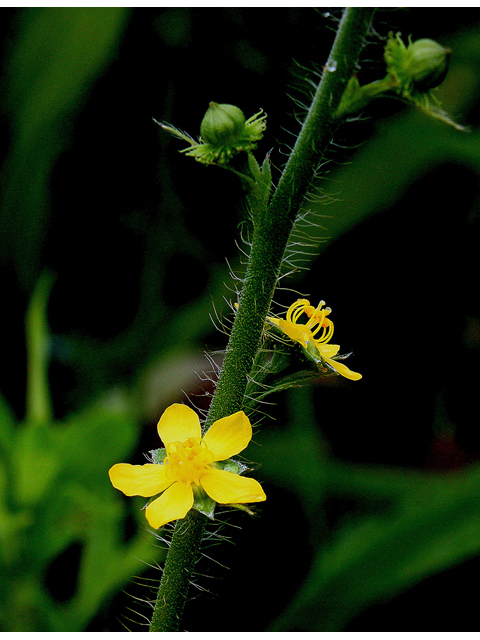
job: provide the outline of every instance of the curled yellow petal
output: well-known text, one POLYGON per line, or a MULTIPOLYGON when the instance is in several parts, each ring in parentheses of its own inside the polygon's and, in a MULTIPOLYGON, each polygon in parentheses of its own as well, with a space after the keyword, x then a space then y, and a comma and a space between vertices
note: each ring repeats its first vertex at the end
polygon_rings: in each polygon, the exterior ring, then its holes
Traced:
POLYGON ((184 443, 189 437, 201 439, 201 429, 199 419, 194 410, 185 405, 176 403, 167 408, 158 422, 157 429, 160 437, 166 448, 170 443, 179 441, 184 443))
POLYGON ((109 476, 113 486, 128 496, 132 496, 136 495, 146 497, 151 497, 165 490, 173 481, 166 478, 166 468, 162 465, 156 464, 134 465, 123 463, 119 463, 114 465, 109 471, 109 476))
POLYGON ((205 435, 203 439, 209 450, 212 453, 214 461, 226 460, 242 451, 246 448, 252 437, 252 428, 249 419, 243 411, 238 412, 214 422, 205 435))
POLYGON ((339 362, 326 357, 323 359, 328 362, 331 367, 332 367, 342 376, 352 380, 358 380, 362 378, 361 374, 351 371, 347 366, 339 362))
POLYGON ((327 344, 322 344, 320 345, 316 344, 317 348, 321 354, 324 358, 330 358, 338 354, 340 347, 339 345, 327 344))
POLYGON ((158 528, 171 521, 184 518, 193 505, 194 501, 193 491, 191 485, 180 482, 174 482, 162 495, 147 506, 145 513, 150 526, 154 528, 158 528))
POLYGON ((304 346, 307 344, 308 340, 313 339, 313 336, 311 331, 306 325, 302 324, 295 324, 286 320, 280 319, 275 323, 289 338, 299 343, 304 346))
POLYGON ((255 479, 238 475, 227 471, 213 469, 201 478, 200 482, 205 491, 212 499, 221 504, 258 502, 266 500, 266 496, 261 486, 255 479))

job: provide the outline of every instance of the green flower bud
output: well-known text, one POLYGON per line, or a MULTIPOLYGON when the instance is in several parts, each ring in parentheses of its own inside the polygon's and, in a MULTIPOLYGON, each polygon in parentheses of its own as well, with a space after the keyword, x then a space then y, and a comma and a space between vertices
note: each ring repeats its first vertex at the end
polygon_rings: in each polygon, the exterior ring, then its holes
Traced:
POLYGON ((420 39, 409 45, 407 49, 406 71, 411 77, 416 89, 424 91, 431 89, 439 85, 444 79, 448 70, 450 50, 430 39, 420 39))
POLYGON ((162 128, 176 137, 186 141, 190 146, 180 151, 194 157, 198 161, 204 164, 214 164, 225 165, 238 153, 245 152, 249 153, 256 148, 258 141, 262 139, 266 126, 266 114, 261 110, 246 120, 242 111, 236 106, 211 102, 207 111, 201 123, 200 132, 201 138, 198 142, 187 134, 167 123, 159 123, 162 128))
POLYGON ((390 31, 384 53, 387 69, 387 76, 382 82, 390 85, 390 89, 404 100, 420 108, 429 115, 461 131, 466 128, 453 121, 451 117, 441 108, 441 104, 436 94, 435 89, 444 79, 447 74, 451 50, 430 39, 422 39, 412 42, 410 35, 408 39, 408 48, 404 43, 399 32, 395 36, 390 31))
POLYGON ((210 102, 209 107, 202 121, 200 128, 200 134, 203 141, 210 144, 217 145, 222 145, 235 144, 242 135, 245 127, 245 117, 242 111, 238 107, 228 104, 218 104, 214 102, 210 102))
POLYGON ((395 80, 397 84, 397 92, 406 97, 410 97, 416 93, 425 93, 438 86, 444 79, 448 70, 450 50, 430 39, 422 39, 412 42, 410 35, 407 48, 398 33, 394 36, 390 32, 385 51, 385 57, 388 72, 395 80))

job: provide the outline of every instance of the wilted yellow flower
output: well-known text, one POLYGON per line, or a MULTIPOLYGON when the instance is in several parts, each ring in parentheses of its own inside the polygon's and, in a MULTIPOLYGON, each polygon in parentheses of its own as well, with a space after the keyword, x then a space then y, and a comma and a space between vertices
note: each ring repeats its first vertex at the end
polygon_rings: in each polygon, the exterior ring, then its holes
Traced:
POLYGON ((325 302, 321 301, 315 309, 307 299, 300 299, 291 305, 286 314, 286 319, 269 317, 266 319, 281 329, 284 334, 301 345, 309 355, 317 361, 321 361, 326 363, 339 374, 352 380, 358 380, 362 378, 361 374, 352 371, 347 367, 333 358, 339 353, 340 345, 328 344, 334 332, 333 322, 327 317, 331 312, 330 308, 325 306, 325 302), (302 315, 306 315, 308 320, 303 323, 298 322, 302 315))
POLYGON ((158 424, 158 433, 165 446, 165 456, 162 464, 133 465, 122 463, 114 465, 108 473, 113 486, 128 496, 152 497, 161 494, 146 507, 146 517, 152 528, 158 528, 170 521, 183 518, 194 505, 195 494, 203 491, 215 502, 223 504, 240 504, 263 501, 267 499, 261 485, 254 479, 241 476, 221 468, 220 461, 224 461, 239 453, 246 448, 252 437, 252 427, 243 410, 213 423, 206 434, 202 436, 199 418, 193 410, 183 404, 172 404, 163 414, 158 424))

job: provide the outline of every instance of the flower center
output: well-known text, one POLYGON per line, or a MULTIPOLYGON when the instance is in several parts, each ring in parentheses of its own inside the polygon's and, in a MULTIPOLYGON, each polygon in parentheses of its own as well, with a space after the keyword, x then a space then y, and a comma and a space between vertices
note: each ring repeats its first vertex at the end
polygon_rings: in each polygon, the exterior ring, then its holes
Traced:
POLYGON ((167 448, 167 456, 164 462, 166 467, 167 477, 172 480, 182 482, 186 484, 194 483, 198 486, 201 477, 210 470, 210 466, 213 461, 213 456, 205 444, 201 439, 192 437, 182 442, 178 441, 170 443, 167 448))

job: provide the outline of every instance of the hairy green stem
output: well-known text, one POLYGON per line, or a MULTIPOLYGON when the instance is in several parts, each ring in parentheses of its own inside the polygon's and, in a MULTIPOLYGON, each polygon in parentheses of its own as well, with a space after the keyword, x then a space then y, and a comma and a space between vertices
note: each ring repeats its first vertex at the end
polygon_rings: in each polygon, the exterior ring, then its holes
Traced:
POLYGON ((300 133, 273 197, 266 216, 255 226, 248 268, 222 370, 207 419, 207 424, 241 409, 249 373, 261 342, 264 325, 278 279, 283 257, 296 217, 314 176, 317 167, 331 139, 337 124, 335 114, 348 81, 353 74, 374 12, 373 8, 350 8, 345 11, 321 80, 300 133))
MULTIPOLYGON (((222 369, 206 421, 207 427, 214 421, 242 409, 248 376, 261 343, 265 321, 278 279, 284 254, 296 217, 313 178, 317 167, 330 141, 337 123, 335 114, 348 81, 353 74, 375 9, 354 7, 345 10, 321 81, 317 89, 307 116, 266 214, 256 217, 248 268, 240 297, 238 310, 227 347, 222 369)), ((205 525, 205 517, 192 510, 181 525, 177 524, 165 565, 152 621, 149 631, 175 631, 179 629, 181 617, 205 525)))
POLYGON ((169 550, 162 580, 149 631, 178 631, 185 602, 187 598, 191 575, 194 569, 198 556, 206 521, 205 516, 196 510, 190 510, 185 519, 177 521, 169 550))

